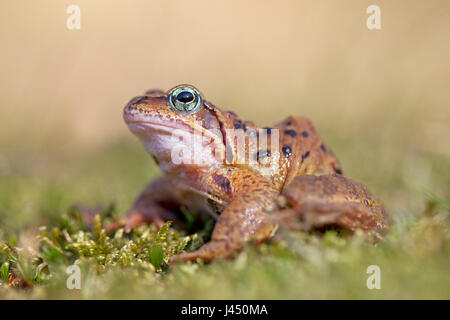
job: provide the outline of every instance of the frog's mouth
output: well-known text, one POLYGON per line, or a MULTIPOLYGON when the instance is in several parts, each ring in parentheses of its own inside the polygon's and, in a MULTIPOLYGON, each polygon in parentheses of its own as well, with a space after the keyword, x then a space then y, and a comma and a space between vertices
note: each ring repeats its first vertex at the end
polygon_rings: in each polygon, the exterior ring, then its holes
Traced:
POLYGON ((195 131, 187 126, 177 125, 173 123, 168 123, 145 121, 131 121, 126 123, 130 130, 135 134, 141 137, 149 136, 153 136, 156 134, 163 134, 172 135, 175 130, 180 130, 187 133, 193 134, 195 131))

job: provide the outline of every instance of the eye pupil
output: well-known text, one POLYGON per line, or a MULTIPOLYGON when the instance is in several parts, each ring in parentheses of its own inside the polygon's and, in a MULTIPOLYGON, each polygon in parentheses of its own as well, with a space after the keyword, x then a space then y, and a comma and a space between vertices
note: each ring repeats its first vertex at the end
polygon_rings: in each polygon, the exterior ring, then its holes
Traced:
POLYGON ((182 91, 176 96, 176 100, 183 103, 188 103, 194 100, 194 96, 191 92, 187 91, 182 91))

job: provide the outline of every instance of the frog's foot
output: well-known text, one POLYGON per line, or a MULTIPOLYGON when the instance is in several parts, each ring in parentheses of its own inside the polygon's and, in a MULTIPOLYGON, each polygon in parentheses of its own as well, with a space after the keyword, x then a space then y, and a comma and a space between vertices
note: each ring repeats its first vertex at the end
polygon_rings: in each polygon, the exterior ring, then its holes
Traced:
POLYGON ((389 222, 387 214, 380 202, 370 194, 366 187, 345 177, 334 175, 312 176, 307 175, 296 177, 283 192, 282 197, 292 208, 281 210, 273 216, 276 222, 290 229, 305 231, 330 227, 353 231, 360 229, 366 232, 374 232, 379 235, 383 234, 388 226, 389 222))
POLYGON ((216 258, 228 259, 239 253, 244 248, 242 243, 237 244, 233 244, 227 241, 223 240, 224 241, 212 241, 203 245, 200 249, 190 252, 183 253, 175 255, 171 259, 172 264, 178 261, 192 261, 198 259, 205 261, 210 261, 216 258))

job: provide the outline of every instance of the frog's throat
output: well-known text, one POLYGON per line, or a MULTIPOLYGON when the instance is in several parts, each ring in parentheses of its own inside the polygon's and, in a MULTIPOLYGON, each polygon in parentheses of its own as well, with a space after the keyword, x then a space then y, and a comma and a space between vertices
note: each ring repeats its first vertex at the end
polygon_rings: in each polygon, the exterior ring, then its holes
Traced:
POLYGON ((206 129, 200 126, 189 126, 172 122, 168 123, 163 122, 141 121, 131 121, 126 123, 132 132, 136 134, 141 137, 145 136, 145 133, 159 132, 163 134, 167 134, 172 135, 177 129, 190 135, 198 135, 210 139, 216 146, 218 148, 225 150, 225 147, 221 131, 217 130, 206 129))
MULTIPOLYGON (((175 166, 170 156, 172 150, 183 148, 192 150, 196 153, 200 153, 209 159, 213 158, 221 162, 225 157, 225 147, 221 136, 200 126, 193 127, 181 124, 170 122, 171 123, 144 121, 131 121, 127 123, 131 131, 138 136, 148 152, 157 158, 162 169, 171 168, 175 166), (214 150, 214 156, 210 156, 211 150, 214 150)), ((215 161, 211 160, 207 162, 210 166, 215 161)))

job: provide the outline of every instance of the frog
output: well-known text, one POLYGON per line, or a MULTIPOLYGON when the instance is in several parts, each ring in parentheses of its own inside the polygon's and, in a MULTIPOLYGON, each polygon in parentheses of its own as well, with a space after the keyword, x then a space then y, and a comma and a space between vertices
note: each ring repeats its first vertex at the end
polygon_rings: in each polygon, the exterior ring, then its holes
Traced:
POLYGON ((199 89, 189 84, 181 84, 169 90, 152 89, 131 99, 123 109, 123 118, 130 131, 139 139, 161 169, 162 175, 147 185, 121 220, 109 229, 123 227, 126 233, 141 225, 153 223, 160 227, 170 220, 181 226, 185 223, 182 212, 190 211, 213 219, 214 225, 210 240, 195 250, 172 255, 171 262, 196 260, 209 261, 219 258, 232 258, 242 251, 248 243, 261 244, 274 237, 280 228, 305 232, 330 228, 352 233, 360 230, 365 234, 382 238, 389 225, 389 216, 382 203, 362 184, 347 177, 334 153, 326 145, 308 118, 301 116, 291 116, 271 127, 259 127, 251 121, 242 120, 232 111, 224 111, 206 99, 199 89))

